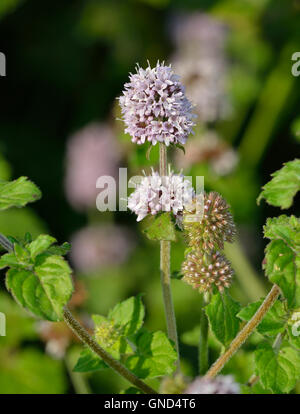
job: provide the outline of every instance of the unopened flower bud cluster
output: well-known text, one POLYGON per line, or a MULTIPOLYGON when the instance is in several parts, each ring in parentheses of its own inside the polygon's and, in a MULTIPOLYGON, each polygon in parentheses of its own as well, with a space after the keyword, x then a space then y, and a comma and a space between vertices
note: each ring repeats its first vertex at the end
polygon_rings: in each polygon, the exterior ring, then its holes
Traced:
POLYGON ((183 223, 187 238, 188 244, 191 248, 186 256, 182 266, 183 280, 202 292, 210 292, 215 285, 222 292, 225 288, 230 286, 233 273, 230 263, 221 252, 224 248, 224 242, 233 242, 236 230, 231 213, 229 211, 229 207, 225 200, 216 192, 211 192, 208 194, 204 193, 201 197, 194 197, 189 205, 186 206, 183 215, 183 223))

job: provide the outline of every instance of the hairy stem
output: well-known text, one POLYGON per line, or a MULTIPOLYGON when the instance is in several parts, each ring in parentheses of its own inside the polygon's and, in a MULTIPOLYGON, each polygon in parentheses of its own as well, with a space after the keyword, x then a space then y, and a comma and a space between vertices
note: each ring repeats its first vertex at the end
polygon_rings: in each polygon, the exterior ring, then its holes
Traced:
POLYGON ((142 381, 118 361, 116 360, 100 346, 80 324, 73 316, 66 306, 64 309, 64 319, 66 323, 82 342, 85 344, 101 358, 103 359, 103 361, 132 384, 138 388, 142 391, 147 394, 157 394, 157 392, 142 381))
POLYGON ((200 313, 200 333, 198 350, 198 354, 199 374, 203 375, 207 372, 208 368, 208 321, 204 308, 207 303, 206 299, 205 294, 201 294, 200 297, 200 304, 201 308, 200 313))
POLYGON ((274 303, 279 295, 281 290, 277 287, 279 286, 274 285, 262 304, 252 318, 244 327, 239 333, 233 341, 225 353, 220 356, 218 360, 214 363, 205 376, 207 378, 213 378, 221 371, 224 366, 229 360, 236 352, 247 339, 254 330, 259 324, 262 320, 265 315, 274 303))
MULTIPOLYGON (((162 240, 160 243, 160 263, 161 283, 167 328, 168 335, 170 339, 174 341, 176 350, 178 355, 177 367, 179 370, 179 351, 177 331, 175 314, 174 309, 172 297, 171 285, 170 270, 170 241, 162 240)), ((168 174, 167 169, 167 150, 165 144, 160 144, 160 176, 165 178, 168 174)))

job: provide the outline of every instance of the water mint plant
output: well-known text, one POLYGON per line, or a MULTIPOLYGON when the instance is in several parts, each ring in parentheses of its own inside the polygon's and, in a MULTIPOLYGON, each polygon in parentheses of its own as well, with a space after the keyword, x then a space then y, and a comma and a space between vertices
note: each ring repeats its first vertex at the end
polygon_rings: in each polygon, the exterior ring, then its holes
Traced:
MULTIPOLYGON (((159 145, 159 164, 143 177, 128 199, 128 207, 136 216, 137 221, 142 222, 144 236, 160 246, 160 267, 154 277, 160 277, 166 325, 166 331, 149 331, 145 322, 146 312, 143 295, 150 296, 154 293, 146 291, 117 303, 105 314, 92 314, 93 329, 75 318, 69 304, 74 292, 72 270, 65 256, 73 248, 67 243, 59 244, 53 236, 41 234, 34 238, 27 232, 23 238, 0 234, 0 243, 5 251, 0 257, 0 269, 6 269, 5 285, 17 303, 34 318, 43 321, 65 323, 83 344, 82 351, 72 370, 77 373, 113 370, 128 381, 130 388, 124 392, 195 394, 291 393, 300 377, 300 344, 293 325, 300 308, 300 219, 294 215, 289 216, 285 214, 267 220, 263 230, 264 236, 269 242, 266 247, 263 268, 271 286, 268 295, 243 307, 235 298, 235 291, 230 289, 235 283, 234 272, 226 254, 226 244, 234 242, 237 231, 230 208, 222 195, 214 191, 197 194, 189 181, 181 172, 175 173, 168 165, 168 150, 181 151, 177 144, 184 145, 194 125, 193 106, 185 96, 184 88, 170 66, 158 63, 155 67, 137 68, 137 73, 131 76, 119 101, 127 131, 131 136, 133 143, 159 145), (177 334, 176 311, 173 304, 172 277, 179 279, 176 283, 188 284, 197 291, 199 323, 196 327, 199 366, 195 378, 187 377, 180 353, 181 343, 177 334), (228 363, 254 332, 259 338, 252 350, 254 369, 245 385, 225 372, 231 368, 228 363), (181 270, 171 274, 171 246, 181 237, 187 242, 181 270)), ((300 187, 300 159, 285 164, 264 187, 258 198, 258 202, 264 199, 268 204, 286 209, 290 207, 300 187)), ((0 181, 0 210, 22 207, 41 198, 40 189, 24 176, 15 181, 0 181)))

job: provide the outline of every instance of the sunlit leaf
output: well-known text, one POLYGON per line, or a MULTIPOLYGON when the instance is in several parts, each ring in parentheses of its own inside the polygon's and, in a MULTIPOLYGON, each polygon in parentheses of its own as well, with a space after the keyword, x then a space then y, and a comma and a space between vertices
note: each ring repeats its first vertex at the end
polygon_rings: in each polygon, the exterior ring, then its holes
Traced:
POLYGON ((0 210, 4 210, 13 207, 23 207, 28 203, 33 202, 41 198, 41 193, 35 184, 28 180, 27 177, 21 177, 16 180, 10 182, 4 181, 0 181, 0 210))
POLYGON ((8 271, 6 277, 6 284, 8 289, 19 303, 25 308, 35 315, 39 317, 53 321, 58 321, 63 319, 63 308, 69 300, 73 291, 73 285, 70 277, 71 270, 67 262, 60 256, 50 256, 42 254, 38 256, 33 268, 27 270, 23 269, 13 268, 8 271))
POLYGON ((56 242, 56 239, 48 235, 40 235, 32 242, 28 245, 28 249, 29 249, 31 256, 33 260, 40 254, 45 252, 50 246, 56 242))
POLYGON ((294 159, 296 160, 285 163, 283 167, 279 170, 272 174, 272 179, 264 186, 262 191, 257 200, 258 204, 264 198, 268 204, 286 209, 292 205, 293 199, 296 194, 300 189, 300 159, 294 159))
POLYGON ((275 351, 269 343, 263 343, 255 352, 255 363, 257 376, 259 375, 261 382, 265 388, 270 389, 275 393, 288 393, 293 389, 300 376, 300 353, 285 343, 281 347, 279 351, 275 351))
POLYGON ((264 230, 265 236, 271 239, 271 242, 267 245, 264 268, 269 279, 280 287, 287 301, 290 308, 296 308, 300 306, 300 246, 300 220, 294 216, 288 217, 284 215, 273 219, 268 219, 264 230))
POLYGON ((240 321, 237 316, 237 315, 240 310, 240 304, 235 301, 231 298, 227 292, 222 293, 218 293, 213 296, 210 302, 205 309, 212 330, 217 339, 226 347, 235 337, 239 330, 240 321))
MULTIPOLYGON (((271 308, 265 315, 263 319, 257 328, 257 331, 262 334, 266 334, 272 336, 282 332, 285 330, 286 318, 285 320, 286 312, 283 303, 277 300, 271 308)), ((254 315, 264 300, 261 300, 250 304, 241 310, 237 315, 241 319, 245 321, 249 321, 254 315)))
POLYGON ((145 226, 143 230, 149 240, 159 240, 176 241, 175 227, 171 217, 169 213, 163 213, 156 216, 150 216, 145 219, 145 226))
POLYGON ((139 377, 144 379, 146 378, 150 378, 172 374, 175 370, 175 363, 177 358, 177 354, 173 345, 164 333, 160 331, 153 333, 143 330, 137 337, 135 343, 137 349, 135 355, 129 356, 126 362, 127 367, 139 377))
POLYGON ((85 348, 81 353, 77 362, 73 370, 73 371, 78 372, 91 372, 100 370, 108 368, 108 367, 102 359, 89 348, 85 348))

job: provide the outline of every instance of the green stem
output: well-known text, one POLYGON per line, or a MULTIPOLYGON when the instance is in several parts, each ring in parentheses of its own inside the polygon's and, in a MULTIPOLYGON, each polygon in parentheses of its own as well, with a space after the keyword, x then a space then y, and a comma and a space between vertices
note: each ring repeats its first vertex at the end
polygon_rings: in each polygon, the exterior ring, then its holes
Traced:
POLYGON ((204 375, 207 371, 209 366, 208 355, 208 319, 205 312, 204 307, 206 306, 207 302, 205 294, 200 294, 200 304, 201 308, 200 313, 200 333, 198 351, 199 376, 200 375, 204 375))
POLYGON ((85 344, 102 359, 108 365, 132 384, 138 388, 142 391, 147 394, 157 394, 157 392, 142 381, 134 374, 130 371, 118 361, 116 360, 100 346, 80 324, 73 316, 66 306, 64 309, 64 319, 66 323, 81 341, 85 344))
POLYGON ((222 370, 224 366, 229 360, 233 356, 259 324, 262 320, 265 315, 272 306, 280 294, 280 290, 278 286, 274 285, 262 304, 249 322, 243 328, 232 342, 226 352, 220 356, 218 360, 214 363, 205 376, 205 378, 213 378, 222 370))
MULTIPOLYGON (((179 350, 176 321, 174 308, 173 303, 171 286, 170 267, 170 247, 171 249, 170 241, 162 240, 160 242, 160 266, 161 282, 163 298, 164 306, 167 328, 168 335, 170 339, 174 341, 174 342, 178 357, 177 364, 177 369, 180 369, 179 350)), ((162 179, 168 175, 167 168, 167 150, 165 144, 160 144, 160 175, 162 179)))

